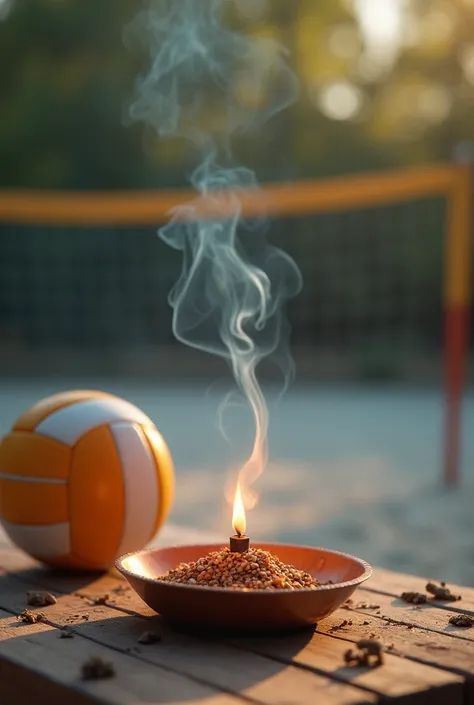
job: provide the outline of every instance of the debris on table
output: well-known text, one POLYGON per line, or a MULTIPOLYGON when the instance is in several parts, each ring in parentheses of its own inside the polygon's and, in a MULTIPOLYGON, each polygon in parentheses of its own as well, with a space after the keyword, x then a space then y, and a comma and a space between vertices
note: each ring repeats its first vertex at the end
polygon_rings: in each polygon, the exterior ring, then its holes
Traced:
POLYGON ((383 651, 381 643, 374 640, 359 640, 356 645, 359 651, 354 651, 350 649, 345 652, 344 657, 345 662, 349 665, 362 666, 373 668, 381 666, 384 662, 383 651))
POLYGON ((138 639, 138 643, 143 644, 151 644, 158 643, 162 641, 161 635, 155 632, 151 631, 144 631, 138 639))
POLYGON ((404 602, 413 604, 417 605, 427 603, 427 596, 423 593, 409 591, 401 593, 401 598, 404 602))
POLYGON ((109 594, 105 594, 96 598, 92 598, 92 603, 95 605, 106 605, 110 598, 109 594))
POLYGON ((59 638, 63 639, 70 638, 74 638, 74 634, 72 630, 69 627, 65 626, 64 628, 60 629, 59 638))
POLYGON ((42 607, 52 605, 57 603, 57 598, 50 593, 43 591, 29 591, 26 593, 27 599, 27 604, 31 606, 42 607))
POLYGON ((115 669, 113 664, 97 656, 93 656, 83 663, 81 670, 81 676, 83 680, 93 680, 104 679, 112 677, 115 675, 115 669))
POLYGON ((72 623, 80 619, 87 621, 89 620, 89 615, 87 614, 80 614, 76 613, 67 618, 67 622, 72 623))
POLYGON ((426 591, 432 595, 433 595, 434 599, 442 601, 457 601, 462 599, 461 595, 457 595, 453 594, 449 588, 447 587, 445 582, 442 582, 438 585, 432 582, 428 582, 426 586, 426 591))
POLYGON ((25 609, 18 617, 22 622, 31 624, 36 623, 43 620, 45 616, 42 612, 35 613, 27 609, 25 609))
POLYGON ((380 605, 375 603, 370 603, 366 601, 361 601, 355 604, 352 598, 349 598, 342 606, 343 609, 352 610, 365 609, 372 610, 376 610, 380 609, 380 605))
POLYGON ((455 626, 461 627, 468 628, 474 627, 474 619, 472 616, 465 614, 458 614, 453 616, 449 619, 449 623, 455 626))
POLYGON ((340 624, 332 626, 329 631, 331 632, 335 632, 347 626, 351 626, 353 623, 353 621, 344 619, 340 624))

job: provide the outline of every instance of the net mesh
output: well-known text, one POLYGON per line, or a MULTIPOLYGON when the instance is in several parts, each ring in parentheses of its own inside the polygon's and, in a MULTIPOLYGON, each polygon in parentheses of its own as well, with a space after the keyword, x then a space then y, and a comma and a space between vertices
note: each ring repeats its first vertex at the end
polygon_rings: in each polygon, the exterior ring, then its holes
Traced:
MULTIPOLYGON (((289 308, 294 348, 304 347, 331 356, 342 355, 380 367, 399 356, 414 356, 428 353, 439 356, 442 343, 442 283, 443 235, 446 229, 446 202, 442 199, 426 199, 394 206, 272 221, 267 238, 293 256, 302 271, 305 289, 289 308)), ((0 321, 1 347, 9 346, 31 353, 46 348, 52 352, 72 348, 75 352, 179 345, 173 338, 167 294, 180 272, 180 253, 168 248, 156 235, 156 227, 114 228, 55 228, 4 224, 0 226, 0 321)))

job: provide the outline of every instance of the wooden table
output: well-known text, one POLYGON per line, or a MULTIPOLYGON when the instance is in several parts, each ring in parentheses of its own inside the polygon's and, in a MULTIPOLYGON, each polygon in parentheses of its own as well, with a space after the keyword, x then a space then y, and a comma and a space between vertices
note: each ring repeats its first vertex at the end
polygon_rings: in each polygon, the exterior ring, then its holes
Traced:
MULTIPOLYGON (((81 576, 48 571, 11 546, 0 543, 0 705, 90 705, 94 703, 180 703, 197 701, 206 705, 242 705, 250 703, 265 705, 366 705, 389 701, 406 705, 474 705, 474 629, 450 626, 449 619, 454 613, 474 614, 474 589, 458 588, 463 600, 453 603, 432 602, 418 607, 402 602, 398 596, 405 590, 424 591, 426 580, 377 569, 369 582, 355 593, 351 609, 342 609, 319 625, 316 631, 281 638, 233 639, 198 638, 171 631, 128 587, 119 575, 81 576), (362 638, 378 639, 385 647, 385 664, 377 668, 349 667, 344 664, 344 652, 362 638), (57 597, 57 603, 42 609, 45 620, 28 625, 16 618, 26 607, 26 591, 47 589, 57 597), (94 654, 112 664, 116 675, 104 680, 81 680, 81 665, 94 654), (144 631, 160 632, 161 642, 151 644, 138 643, 144 631), (66 624, 73 632, 73 638, 59 638, 66 624)), ((186 541, 186 535, 169 529, 160 536, 163 543, 186 541)))

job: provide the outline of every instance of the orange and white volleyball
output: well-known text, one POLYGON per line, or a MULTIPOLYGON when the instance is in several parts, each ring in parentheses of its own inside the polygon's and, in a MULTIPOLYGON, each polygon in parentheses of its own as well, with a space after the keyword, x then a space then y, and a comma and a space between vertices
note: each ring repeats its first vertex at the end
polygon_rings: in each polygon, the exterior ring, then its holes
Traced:
POLYGON ((12 429, 0 442, 0 519, 7 533, 14 543, 35 558, 48 564, 85 569, 107 569, 118 555, 143 548, 155 535, 169 512, 173 494, 174 474, 172 459, 166 443, 151 420, 137 407, 115 396, 95 391, 69 391, 46 398, 29 409, 17 420, 12 429))

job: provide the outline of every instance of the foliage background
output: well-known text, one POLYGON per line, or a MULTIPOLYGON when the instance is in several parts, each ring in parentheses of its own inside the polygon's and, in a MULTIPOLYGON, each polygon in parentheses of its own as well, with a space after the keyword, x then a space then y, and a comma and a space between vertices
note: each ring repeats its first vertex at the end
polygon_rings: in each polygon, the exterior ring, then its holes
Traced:
MULTIPOLYGON (((245 32, 277 39, 290 49, 290 60, 301 81, 301 99, 272 124, 256 152, 255 139, 246 154, 264 178, 277 172, 281 178, 301 178, 450 159, 455 142, 474 139, 474 2, 470 0, 297 0, 240 0, 229 7, 231 18, 245 32), (277 164, 273 147, 276 131, 284 136, 277 164)), ((40 188, 135 188, 174 184, 183 181, 183 166, 191 157, 180 143, 158 143, 139 126, 128 127, 123 120, 143 58, 126 50, 122 40, 123 29, 143 4, 135 0, 9 0, 3 0, 3 19, 0 23, 0 95, 3 103, 0 118, 0 185, 40 188)))

